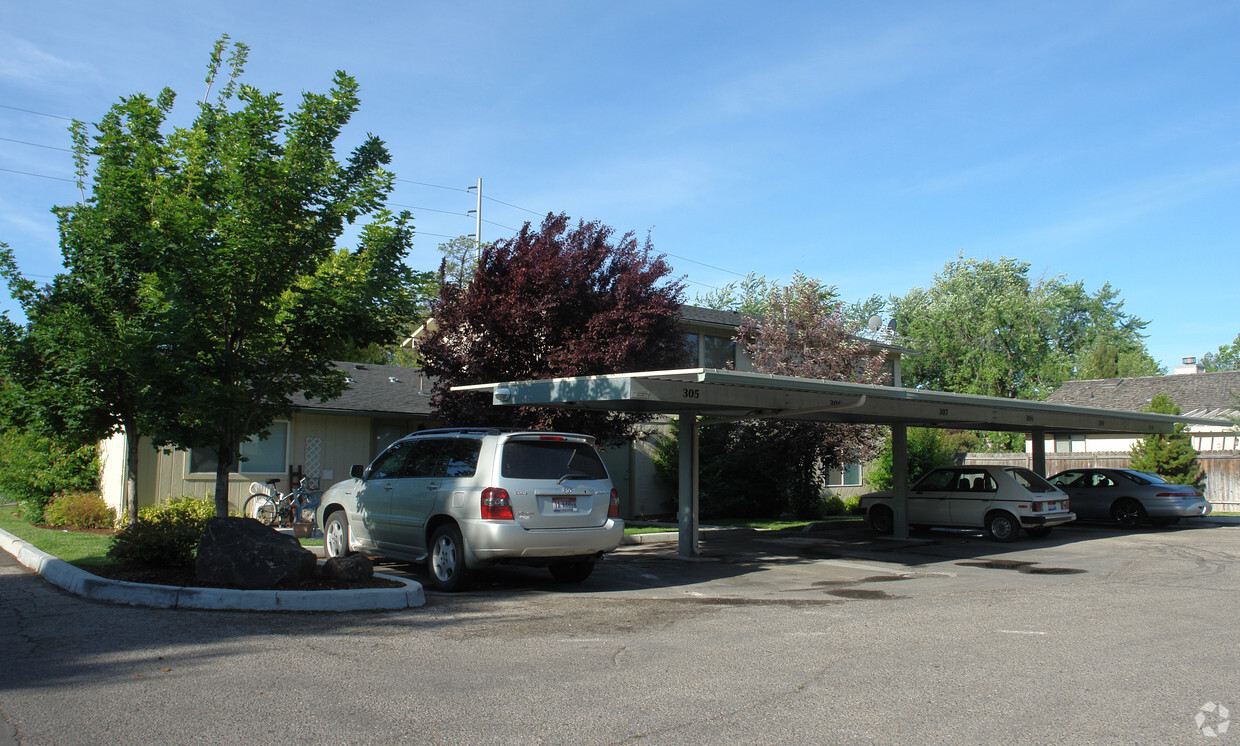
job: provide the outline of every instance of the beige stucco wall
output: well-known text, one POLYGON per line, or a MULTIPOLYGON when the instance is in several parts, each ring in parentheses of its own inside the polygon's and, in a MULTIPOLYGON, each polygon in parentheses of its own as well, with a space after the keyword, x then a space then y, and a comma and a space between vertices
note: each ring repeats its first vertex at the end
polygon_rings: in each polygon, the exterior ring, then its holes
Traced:
MULTIPOLYGON (((317 485, 311 480, 311 489, 319 492, 348 477, 352 464, 368 464, 378 448, 387 444, 376 439, 376 432, 382 431, 385 439, 426 427, 431 422, 420 418, 377 419, 366 416, 342 415, 321 415, 297 413, 288 421, 288 436, 286 442, 285 469, 279 472, 243 472, 229 476, 229 508, 239 512, 249 492, 248 487, 251 482, 279 478, 278 489, 288 490, 288 468, 299 469, 308 476, 318 476, 317 485)), ((174 497, 189 496, 204 499, 214 494, 215 473, 190 473, 189 451, 155 449, 145 437, 138 451, 138 503, 140 509, 174 497)), ((101 486, 104 499, 120 513, 125 487, 126 438, 122 432, 101 443, 101 486)))

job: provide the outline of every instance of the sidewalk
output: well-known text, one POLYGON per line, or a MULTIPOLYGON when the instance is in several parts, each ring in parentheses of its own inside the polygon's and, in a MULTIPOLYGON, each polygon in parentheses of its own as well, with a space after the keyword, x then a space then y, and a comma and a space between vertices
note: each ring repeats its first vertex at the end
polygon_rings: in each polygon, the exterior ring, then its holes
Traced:
POLYGON ((63 561, 0 529, 0 547, 15 557, 18 562, 42 576, 47 581, 77 595, 94 600, 126 605, 176 609, 249 611, 363 611, 394 610, 419 607, 425 604, 425 595, 421 584, 414 580, 386 575, 379 576, 402 583, 404 587, 334 591, 285 591, 224 589, 143 584, 102 578, 63 561))

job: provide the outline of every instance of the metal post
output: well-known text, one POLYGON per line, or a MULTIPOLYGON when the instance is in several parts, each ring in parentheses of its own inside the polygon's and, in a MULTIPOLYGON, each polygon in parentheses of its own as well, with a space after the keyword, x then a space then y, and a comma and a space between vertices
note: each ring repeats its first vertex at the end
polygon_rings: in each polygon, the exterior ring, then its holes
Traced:
POLYGON ((699 556, 698 545, 699 457, 698 420, 694 413, 678 415, 679 429, 679 508, 678 512, 679 532, 679 555, 689 557, 699 556))
POLYGON ((481 243, 482 201, 482 180, 479 176, 477 183, 476 231, 475 230, 476 247, 476 258, 480 262, 481 243))
POLYGON ((893 536, 901 539, 908 538, 909 534, 907 505, 908 501, 908 472, 907 429, 906 425, 900 424, 891 426, 892 442, 892 463, 894 519, 893 536))
POLYGON ((1041 476, 1045 477, 1047 472, 1046 463, 1046 453, 1045 432, 1041 431, 1035 431, 1028 436, 1032 439, 1032 470, 1041 476))
POLYGON ((482 212, 482 180, 479 176, 476 187, 469 187, 470 190, 477 189, 477 198, 476 209, 468 212, 474 212, 476 219, 475 240, 476 256, 476 260, 480 262, 481 256, 481 224, 482 220, 481 216, 482 212))

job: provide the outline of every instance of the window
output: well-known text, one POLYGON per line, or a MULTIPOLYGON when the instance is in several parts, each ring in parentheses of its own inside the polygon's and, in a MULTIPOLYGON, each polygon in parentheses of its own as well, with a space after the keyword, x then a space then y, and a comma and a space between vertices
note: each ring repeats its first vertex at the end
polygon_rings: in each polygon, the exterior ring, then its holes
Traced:
MULTIPOLYGON (((287 438, 288 422, 277 422, 272 424, 269 437, 265 440, 249 439, 242 442, 240 450, 244 466, 243 470, 235 461, 229 471, 233 473, 259 474, 257 473, 282 474, 287 470, 287 438)), ((195 448, 190 451, 190 473, 216 473, 218 460, 213 449, 195 448)))
POLYGON ((1085 443, 1085 436, 1082 434, 1074 434, 1072 435, 1055 435, 1055 453, 1083 452, 1086 450, 1085 443))
POLYGON ((598 454, 591 446, 581 443, 518 440, 511 441, 504 446, 501 464, 502 477, 518 479, 558 479, 568 474, 580 474, 589 479, 607 479, 607 473, 598 454))
POLYGON ((859 464, 847 466, 842 469, 834 469, 830 470, 828 478, 828 486, 836 487, 855 486, 861 486, 861 468, 859 464))
POLYGON ((685 335, 684 346, 682 353, 682 366, 693 368, 698 367, 699 363, 699 336, 695 333, 689 333, 685 335))
POLYGON ((436 476, 451 477, 473 477, 477 470, 477 466, 481 445, 481 440, 475 439, 455 439, 442 442, 442 457, 440 461, 436 476))
POLYGON ((406 465, 410 460, 410 456, 414 451, 413 444, 407 441, 393 444, 377 458, 370 468, 369 479, 390 479, 408 476, 406 465))
POLYGON ((702 366, 706 368, 713 368, 724 369, 729 368, 735 361, 735 342, 729 338, 706 335, 703 339, 702 366))

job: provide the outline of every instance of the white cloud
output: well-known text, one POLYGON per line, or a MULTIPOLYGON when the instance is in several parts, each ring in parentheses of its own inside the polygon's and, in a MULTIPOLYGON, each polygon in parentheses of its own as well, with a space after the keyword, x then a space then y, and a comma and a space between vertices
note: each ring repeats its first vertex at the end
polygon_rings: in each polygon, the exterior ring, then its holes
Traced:
POLYGON ((77 77, 95 77, 95 71, 92 65, 59 57, 44 51, 35 45, 23 39, 10 38, 0 41, 0 46, 6 50, 0 57, 0 80, 24 86, 33 87, 54 83, 77 77))

